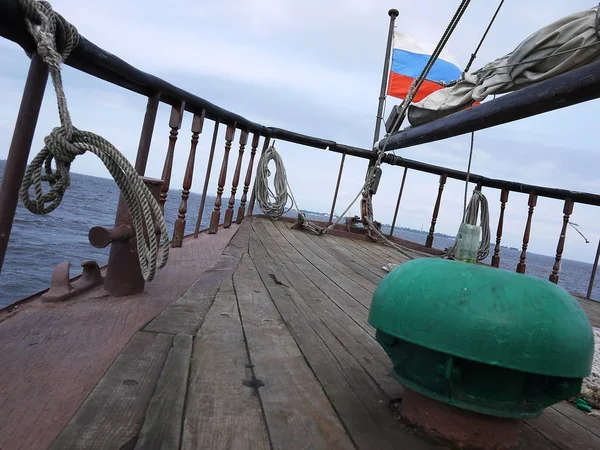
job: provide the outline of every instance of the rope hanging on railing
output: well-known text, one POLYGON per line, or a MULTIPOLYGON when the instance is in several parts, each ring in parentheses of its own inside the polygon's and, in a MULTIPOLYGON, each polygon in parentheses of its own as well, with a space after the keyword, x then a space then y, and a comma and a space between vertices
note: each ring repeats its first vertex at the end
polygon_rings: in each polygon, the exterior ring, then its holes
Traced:
MULTIPOLYGON (((480 217, 481 237, 481 241, 478 250, 477 261, 482 261, 489 255, 490 243, 490 226, 488 202, 484 194, 480 191, 475 189, 468 205, 464 213, 464 217, 462 223, 473 225, 477 225, 477 217, 479 212, 480 217)), ((447 253, 447 256, 453 256, 456 250, 456 240, 455 243, 447 253)))
POLYGON ((19 0, 28 29, 36 42, 38 55, 47 64, 56 95, 61 126, 55 128, 44 140, 45 145, 27 168, 20 191, 20 197, 25 207, 33 213, 42 215, 50 213, 59 206, 70 183, 69 167, 77 156, 89 151, 97 155, 109 171, 124 197, 133 220, 142 275, 146 281, 151 281, 154 277, 157 268, 163 268, 167 264, 170 242, 164 217, 157 202, 127 159, 107 140, 91 132, 79 130, 73 126, 67 104, 62 82, 60 65, 77 45, 79 38, 76 28, 55 12, 47 1, 19 0), (43 182, 49 183, 51 189, 44 194, 42 187, 43 182), (154 233, 156 221, 160 229, 160 238, 154 233), (30 198, 29 189, 33 187, 34 199, 30 198), (162 243, 162 254, 158 259, 159 247, 162 243), (55 160, 56 170, 52 169, 52 160, 55 160), (57 43, 57 35, 62 41, 57 43))

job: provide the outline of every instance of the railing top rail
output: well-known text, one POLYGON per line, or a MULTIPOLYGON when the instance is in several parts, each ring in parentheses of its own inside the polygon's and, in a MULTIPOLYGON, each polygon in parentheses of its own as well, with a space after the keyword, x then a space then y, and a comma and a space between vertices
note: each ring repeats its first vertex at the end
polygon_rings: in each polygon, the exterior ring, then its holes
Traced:
MULTIPOLYGON (((206 118, 230 125, 235 123, 237 127, 269 137, 315 148, 324 149, 366 159, 374 159, 374 152, 370 150, 338 143, 334 141, 306 135, 283 129, 264 126, 218 106, 202 98, 175 86, 155 76, 142 71, 99 47, 80 35, 79 43, 67 60, 66 64, 91 75, 145 96, 150 96, 160 92, 162 102, 172 105, 178 104, 183 100, 187 111, 198 114, 205 110, 206 118)), ((494 179, 471 173, 469 179, 486 187, 499 188, 506 188, 512 191, 526 193, 534 191, 540 196, 558 199, 570 198, 579 203, 600 206, 600 195, 526 184, 504 180, 494 179)), ((0 35, 20 45, 27 53, 35 52, 35 43, 26 28, 18 0, 0 0, 0 35)), ((475 115, 476 109, 471 109, 420 127, 404 131, 397 136, 393 136, 399 146, 415 145, 424 141, 424 127, 435 129, 442 127, 433 140, 442 139, 449 136, 443 124, 454 123, 461 116, 475 115)), ((384 156, 383 162, 438 175, 445 173, 452 179, 466 180, 466 173, 460 171, 406 159, 389 154, 384 156)), ((585 97, 600 95, 600 77, 591 73, 586 79, 587 84, 592 83, 597 89, 587 93, 585 97)), ((481 117, 473 117, 468 127, 462 126, 456 129, 463 133, 476 123, 481 123, 481 117)), ((559 86, 566 88, 563 78, 576 76, 576 70, 555 78, 560 80, 559 86)), ((594 69, 600 62, 586 66, 577 71, 594 69)), ((511 93, 494 102, 501 100, 510 103, 511 93)), ((545 94, 550 97, 556 96, 556 90, 545 94)), ((521 93, 541 85, 537 85, 522 89, 521 93)), ((477 109, 485 107, 488 114, 490 106, 482 104, 477 109)))

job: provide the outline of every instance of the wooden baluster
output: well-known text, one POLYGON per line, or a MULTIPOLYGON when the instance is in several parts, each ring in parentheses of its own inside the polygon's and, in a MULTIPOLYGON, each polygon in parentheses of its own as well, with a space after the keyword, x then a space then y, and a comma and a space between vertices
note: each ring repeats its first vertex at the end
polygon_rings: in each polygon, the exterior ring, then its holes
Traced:
POLYGON ((147 106, 139 142, 137 155, 135 164, 135 168, 138 173, 143 176, 145 173, 153 133, 161 95, 159 91, 148 98, 147 106))
POLYGON ((260 134, 256 131, 253 136, 251 147, 250 159, 247 168, 244 184, 243 192, 238 210, 236 222, 237 224, 241 224, 245 215, 245 210, 247 199, 247 195, 252 177, 253 168, 254 160, 260 138, 260 134))
POLYGON ((224 228, 229 228, 232 222, 235 203, 235 197, 240 176, 243 157, 245 147, 247 143, 249 131, 243 130, 240 136, 239 143, 239 149, 238 156, 234 173, 232 183, 231 193, 223 224, 224 228))
POLYGON ((437 197, 433 212, 431 224, 428 236, 427 235, 425 247, 431 248, 433 243, 434 237, 434 233, 442 197, 444 186, 447 180, 447 174, 443 173, 440 177, 439 188, 437 197))
POLYGON ((491 265, 497 268, 499 267, 500 259, 501 240, 503 228, 504 215, 505 211, 505 207, 508 200, 509 194, 509 190, 506 188, 502 188, 500 196, 501 205, 497 231, 496 242, 492 258, 491 265))
POLYGON ((561 232, 557 246, 556 256, 551 275, 549 277, 549 281, 558 284, 559 277, 558 274, 560 270, 561 265, 562 253, 563 253, 569 219, 573 211, 574 203, 572 199, 568 198, 565 201, 563 209, 563 222, 561 232))
POLYGON ((164 183, 161 189, 160 198, 160 206, 164 216, 164 205, 167 199, 170 183, 175 146, 177 139, 179 130, 181 126, 185 107, 185 102, 182 102, 172 107, 169 121, 169 125, 171 129, 169 137, 169 143, 162 174, 162 179, 164 183))
POLYGON ((517 272, 525 274, 526 268, 526 253, 530 236, 532 218, 533 212, 537 202, 537 195, 533 190, 529 196, 528 204, 529 208, 528 212, 528 216, 524 233, 522 251, 520 257, 520 261, 517 266, 517 272))
MULTIPOLYGON (((253 187, 248 207, 248 211, 247 216, 252 216, 254 208, 255 202, 256 197, 254 196, 256 195, 255 190, 253 185, 253 187)), ((270 141, 270 137, 266 137, 264 142, 263 145, 261 153, 261 157, 269 147, 270 141)))
POLYGON ((222 202, 222 196, 226 179, 229 154, 232 146, 232 142, 235 136, 236 127, 236 123, 228 126, 226 131, 225 138, 226 141, 223 159, 218 182, 217 194, 214 205, 214 209, 212 213, 209 228, 209 234, 217 233, 220 217, 220 209, 222 202))
POLYGON ((194 114, 191 130, 192 131, 191 146, 183 182, 182 197, 178 217, 174 225, 174 231, 172 243, 172 247, 181 247, 185 231, 187 207, 187 203, 192 184, 196 150, 199 139, 199 135, 202 131, 205 115, 204 109, 200 115, 194 114))
POLYGON ((205 203, 209 184, 213 161, 217 138, 218 138, 218 131, 220 122, 218 118, 214 123, 213 134, 209 156, 206 169, 206 173, 204 183, 201 200, 196 223, 194 234, 194 238, 198 238, 205 206, 205 203))

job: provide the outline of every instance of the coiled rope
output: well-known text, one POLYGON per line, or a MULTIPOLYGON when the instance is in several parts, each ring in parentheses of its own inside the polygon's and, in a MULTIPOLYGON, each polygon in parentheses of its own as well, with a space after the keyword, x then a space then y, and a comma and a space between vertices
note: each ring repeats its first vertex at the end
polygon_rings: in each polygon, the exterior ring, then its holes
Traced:
MULTIPOLYGON (((477 225, 477 217, 479 212, 480 218, 480 225, 482 233, 477 255, 477 261, 484 260, 489 255, 490 243, 490 232, 489 211, 487 199, 479 190, 475 189, 468 205, 464 213, 464 217, 462 223, 473 225, 477 225)), ((457 243, 456 241, 446 255, 450 257, 453 256, 456 250, 457 243)))
POLYGON ((59 206, 70 183, 69 167, 77 156, 89 151, 98 156, 102 161, 118 186, 125 199, 133 221, 142 275, 146 281, 151 281, 154 277, 157 268, 163 268, 167 264, 170 242, 164 217, 157 202, 127 159, 108 141, 92 132, 80 130, 74 127, 69 112, 63 86, 60 66, 79 42, 79 35, 75 27, 54 11, 49 2, 32 0, 19 0, 28 30, 35 40, 38 54, 48 67, 56 94, 61 126, 55 128, 44 140, 45 145, 31 162, 26 171, 20 191, 20 198, 26 208, 34 214, 42 215, 49 214, 59 206), (42 182, 47 182, 51 188, 45 194, 42 188, 42 182), (155 232, 156 222, 160 230, 160 238, 155 232), (52 169, 52 160, 55 160, 56 170, 52 169), (30 197, 30 187, 33 187, 33 198, 30 197), (162 243, 162 251, 159 259, 159 247, 162 243))

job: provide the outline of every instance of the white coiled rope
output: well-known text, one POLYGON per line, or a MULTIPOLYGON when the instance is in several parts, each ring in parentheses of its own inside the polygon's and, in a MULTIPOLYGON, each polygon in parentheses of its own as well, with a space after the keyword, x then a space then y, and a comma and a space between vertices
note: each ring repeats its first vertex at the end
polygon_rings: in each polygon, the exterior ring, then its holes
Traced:
POLYGON ((254 189, 257 203, 264 214, 273 220, 276 220, 284 214, 292 209, 296 203, 289 185, 284 165, 281 157, 272 144, 261 156, 257 165, 257 169, 254 189), (271 172, 268 166, 272 160, 275 166, 275 173, 273 179, 274 193, 269 186, 269 179, 271 172), (291 199, 292 205, 286 210, 287 204, 291 199))
MULTIPOLYGON (((462 223, 473 225, 477 225, 477 217, 479 212, 480 218, 480 225, 482 233, 481 240, 478 251, 477 261, 482 261, 489 255, 490 243, 490 231, 489 212, 487 199, 479 190, 475 189, 468 205, 465 211, 462 223)), ((456 247, 456 240, 453 246, 446 255, 451 256, 455 253, 456 247)))

